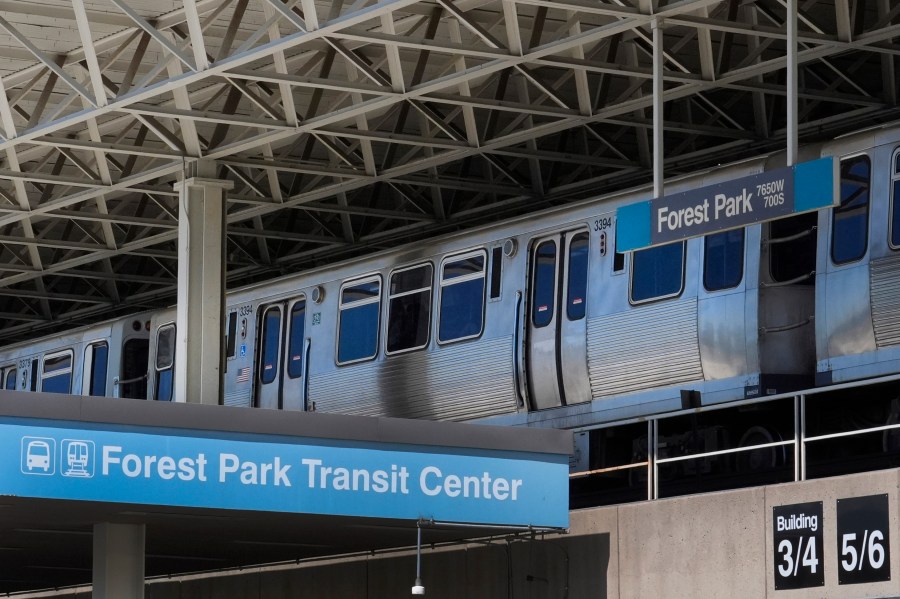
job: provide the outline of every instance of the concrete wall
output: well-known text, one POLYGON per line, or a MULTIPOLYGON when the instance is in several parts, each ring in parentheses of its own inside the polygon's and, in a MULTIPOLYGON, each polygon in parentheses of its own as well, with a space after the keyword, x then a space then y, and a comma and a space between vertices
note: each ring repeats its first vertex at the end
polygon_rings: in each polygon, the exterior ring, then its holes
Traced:
MULTIPOLYGON (((898 527, 900 471, 890 470, 850 476, 571 512, 570 534, 527 540, 498 539, 449 548, 429 548, 423 551, 422 569, 427 598, 604 599, 679 597, 805 598, 900 597, 900 531, 898 527), (891 580, 865 584, 839 585, 841 553, 836 526, 836 500, 887 493, 889 510, 888 548, 891 580), (776 506, 822 501, 822 547, 816 547, 817 568, 824 568, 823 586, 792 590, 775 590, 775 571, 783 557, 774 550, 773 511, 776 506)), ((415 573, 415 552, 400 553, 272 567, 148 582, 145 592, 148 599, 208 599, 392 598, 409 596, 415 573)), ((69 599, 86 599, 91 595, 86 591, 52 594, 69 599)))

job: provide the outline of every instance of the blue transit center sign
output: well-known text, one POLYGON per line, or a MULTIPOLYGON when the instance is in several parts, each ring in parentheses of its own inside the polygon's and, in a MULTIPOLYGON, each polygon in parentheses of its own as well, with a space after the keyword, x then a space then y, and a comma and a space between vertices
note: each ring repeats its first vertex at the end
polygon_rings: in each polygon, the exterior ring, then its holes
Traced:
POLYGON ((55 499, 402 519, 425 519, 482 524, 568 527, 568 464, 566 455, 286 437, 254 434, 96 424, 0 417, 0 447, 7 458, 0 463, 0 495, 55 499))
POLYGON ((705 187, 621 207, 617 211, 617 227, 616 248, 620 253, 722 231, 834 205, 837 198, 838 163, 832 156, 785 168, 768 171, 705 187))

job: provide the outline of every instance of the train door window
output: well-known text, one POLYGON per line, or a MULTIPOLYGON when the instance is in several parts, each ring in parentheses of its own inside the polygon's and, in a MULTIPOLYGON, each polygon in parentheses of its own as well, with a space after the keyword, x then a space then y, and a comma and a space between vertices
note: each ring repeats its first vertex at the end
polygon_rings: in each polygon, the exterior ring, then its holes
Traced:
POLYGON ((745 230, 742 228, 708 235, 704 239, 704 286, 707 291, 715 291, 733 288, 739 285, 743 276, 745 230))
POLYGON ((842 160, 840 170, 840 205, 832 209, 832 234, 831 257, 834 264, 842 264, 858 260, 865 254, 867 245, 869 201, 870 189, 870 159, 866 154, 842 160))
POLYGON ((679 295, 683 289, 684 256, 685 243, 681 242, 635 251, 632 258, 631 302, 636 304, 679 295))
POLYGON ((133 338, 125 341, 122 350, 122 361, 118 396, 123 398, 140 399, 147 399, 147 373, 149 350, 149 340, 145 338, 133 338))
POLYGON ((106 384, 108 364, 108 346, 106 342, 90 343, 85 349, 83 380, 82 394, 94 396, 106 396, 106 384))
POLYGON ((438 342, 443 343, 477 337, 481 334, 483 326, 485 283, 485 267, 486 257, 484 251, 477 251, 446 259, 441 266, 441 290, 438 333, 438 342))
POLYGON ((556 271, 557 249, 555 241, 549 240, 539 244, 534 253, 535 258, 533 288, 532 317, 533 325, 538 328, 547 326, 552 320, 555 308, 554 302, 556 282, 556 271))
POLYGON ((157 348, 155 369, 156 373, 156 389, 155 398, 159 401, 172 401, 174 390, 174 368, 176 329, 173 323, 159 327, 157 335, 157 348))
POLYGON ((501 294, 502 270, 503 247, 497 246, 492 249, 491 258, 491 273, 489 299, 494 300, 499 299, 501 294))
POLYGON ((900 147, 895 152, 893 157, 892 180, 891 191, 892 195, 891 212, 891 247, 895 249, 900 248, 900 147))
POLYGON ((433 266, 430 263, 394 271, 390 277, 388 308, 388 321, 386 345, 386 353, 390 354, 422 348, 427 345, 429 337, 433 274, 433 266))
POLYGON ((287 373, 290 378, 297 378, 303 375, 303 362, 305 330, 305 299, 300 299, 292 305, 290 312, 287 353, 288 357, 287 368, 287 373))
POLYGON ((14 366, 10 368, 5 371, 4 390, 17 390, 17 370, 14 366))
POLYGON ((575 235, 569 244, 568 261, 568 273, 566 303, 566 311, 568 319, 573 321, 584 318, 586 311, 587 286, 589 251, 589 236, 586 231, 575 235))
POLYGON ((266 308, 262 316, 260 345, 261 349, 260 370, 259 374, 260 380, 263 384, 271 383, 277 378, 280 352, 280 340, 282 316, 281 306, 271 306, 266 308))
POLYGON ((226 330, 226 359, 234 358, 236 353, 236 339, 237 317, 237 311, 232 310, 228 315, 226 330))
POLYGON ((340 365, 374 358, 377 352, 380 308, 380 277, 377 276, 344 284, 341 290, 339 317, 338 350, 337 360, 340 365))
POLYGON ((60 393, 67 394, 71 392, 73 353, 68 350, 50 354, 46 354, 43 359, 43 368, 41 374, 41 391, 49 393, 60 393))

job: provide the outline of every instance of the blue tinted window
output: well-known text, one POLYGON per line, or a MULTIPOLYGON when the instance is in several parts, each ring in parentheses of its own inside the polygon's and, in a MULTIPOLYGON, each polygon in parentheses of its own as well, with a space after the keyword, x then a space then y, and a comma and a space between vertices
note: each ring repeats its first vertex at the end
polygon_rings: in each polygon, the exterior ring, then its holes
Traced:
POLYGON ((377 349, 377 337, 379 309, 379 303, 371 303, 360 306, 343 310, 340 317, 339 350, 338 361, 342 363, 374 357, 377 349))
POLYGON ((545 327, 552 321, 555 307, 556 267, 556 244, 552 241, 545 241, 538 246, 535 252, 534 273, 532 297, 532 320, 535 327, 545 327))
POLYGON ((864 155, 842 160, 840 172, 841 201, 839 206, 833 209, 832 238, 831 256, 835 265, 859 260, 865 253, 867 245, 868 213, 870 186, 870 162, 868 157, 864 155))
POLYGON ((631 298, 633 302, 640 302, 662 297, 676 295, 681 292, 683 276, 683 266, 684 242, 634 251, 633 260, 631 298))
POLYGON ((297 378, 303 375, 303 354, 304 338, 305 316, 305 301, 302 300, 295 303, 291 309, 289 338, 288 349, 288 360, 287 371, 290 378, 297 378))
POLYGON ((159 401, 171 401, 173 397, 174 373, 175 335, 175 325, 167 325, 159 328, 157 336, 156 361, 156 381, 155 398, 159 401))
POLYGON ((94 396, 104 396, 106 393, 106 385, 108 357, 108 346, 104 343, 91 345, 89 350, 93 352, 91 366, 89 391, 89 395, 94 396))
POLYGON ((485 284, 485 255, 479 252, 444 261, 441 273, 441 290, 438 339, 441 343, 479 336, 483 329, 485 284))
POLYGON ((380 308, 380 279, 372 279, 346 286, 341 293, 338 339, 338 362, 343 363, 372 358, 377 354, 378 333, 380 308))
POLYGON ((45 356, 43 366, 43 373, 41 387, 42 391, 48 393, 70 393, 71 388, 72 368, 72 357, 71 353, 65 353, 52 356, 45 356))
POLYGON ((7 390, 16 390, 17 376, 17 370, 14 368, 8 371, 6 375, 5 388, 7 390))
POLYGON ((578 233, 569 245, 567 290, 566 309, 568 320, 578 320, 585 317, 587 294, 587 283, 589 248, 589 237, 587 233, 578 233))
POLYGON ((262 326, 260 372, 260 379, 263 384, 268 384, 274 381, 277 376, 278 371, 279 349, 279 339, 281 323, 281 312, 279 308, 269 308, 264 313, 262 326))
POLYGON ((744 256, 744 228, 709 235, 705 237, 704 267, 704 285, 708 292, 736 287, 742 281, 744 256))
POLYGON ((169 369, 157 372, 157 387, 155 396, 158 401, 172 401, 173 395, 174 371, 173 367, 169 369))

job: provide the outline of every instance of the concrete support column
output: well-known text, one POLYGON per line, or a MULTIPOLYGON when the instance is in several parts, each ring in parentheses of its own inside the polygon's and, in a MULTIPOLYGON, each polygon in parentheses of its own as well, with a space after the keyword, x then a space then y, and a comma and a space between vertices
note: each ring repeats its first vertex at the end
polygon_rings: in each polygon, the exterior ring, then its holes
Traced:
POLYGON ((174 185, 179 194, 178 276, 174 389, 174 401, 220 405, 222 401, 225 265, 224 251, 226 207, 226 191, 234 187, 231 181, 215 179, 215 162, 200 159, 194 166, 194 173, 174 185))
POLYGON ((143 599, 144 593, 145 525, 99 523, 94 525, 93 542, 93 599, 143 599))

